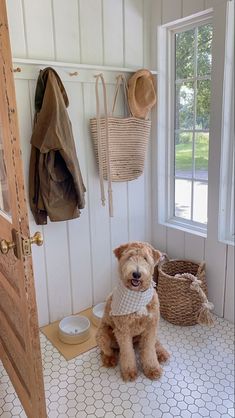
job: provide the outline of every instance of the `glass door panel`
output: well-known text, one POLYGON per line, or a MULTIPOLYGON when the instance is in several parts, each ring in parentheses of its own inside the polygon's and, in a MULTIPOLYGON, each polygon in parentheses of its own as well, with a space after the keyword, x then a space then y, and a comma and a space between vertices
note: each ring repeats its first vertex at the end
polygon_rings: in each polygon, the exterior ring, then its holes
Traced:
POLYGON ((9 196, 9 190, 7 176, 6 166, 4 156, 3 137, 3 133, 2 124, 0 120, 0 211, 1 211, 9 217, 11 217, 10 201, 9 196))

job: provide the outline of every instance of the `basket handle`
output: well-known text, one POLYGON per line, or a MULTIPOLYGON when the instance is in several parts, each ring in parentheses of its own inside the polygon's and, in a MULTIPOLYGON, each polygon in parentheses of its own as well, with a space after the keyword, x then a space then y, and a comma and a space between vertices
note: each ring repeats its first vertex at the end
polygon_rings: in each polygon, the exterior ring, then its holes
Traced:
POLYGON ((113 106, 111 115, 113 116, 115 109, 119 92, 120 90, 121 84, 123 84, 124 92, 125 104, 129 114, 130 114, 130 110, 128 101, 127 94, 128 90, 127 83, 125 76, 123 74, 119 74, 117 77, 116 87, 115 89, 113 106))
POLYGON ((170 261, 170 259, 168 255, 166 254, 168 253, 162 253, 159 261, 157 265, 158 265, 159 268, 163 263, 170 261))
MULTIPOLYGON (((198 293, 200 298, 202 302, 202 305, 200 311, 199 311, 197 320, 199 324, 206 325, 213 325, 214 323, 213 316, 212 318, 211 312, 214 308, 214 307, 213 303, 209 302, 205 293, 200 286, 202 282, 195 276, 190 273, 182 273, 184 274, 179 274, 175 275, 175 277, 188 279, 192 281, 191 282, 190 289, 195 291, 198 293)), ((205 262, 203 267, 204 269, 205 267, 205 262)), ((200 270, 200 265, 199 268, 200 270)))
POLYGON ((198 268, 197 275, 198 276, 200 276, 205 273, 205 268, 206 264, 205 261, 202 261, 199 266, 198 268))
POLYGON ((103 168, 103 164, 101 144, 101 137, 100 116, 100 112, 99 89, 98 90, 99 83, 99 78, 102 84, 103 90, 104 105, 105 117, 105 121, 106 143, 106 156, 107 168, 108 186, 109 208, 109 213, 110 217, 113 217, 113 199, 112 194, 111 171, 110 161, 109 142, 109 138, 108 119, 107 96, 105 81, 102 73, 96 75, 96 83, 95 87, 96 93, 96 99, 97 121, 97 125, 98 147, 99 174, 102 206, 105 206, 105 193, 104 189, 103 168))

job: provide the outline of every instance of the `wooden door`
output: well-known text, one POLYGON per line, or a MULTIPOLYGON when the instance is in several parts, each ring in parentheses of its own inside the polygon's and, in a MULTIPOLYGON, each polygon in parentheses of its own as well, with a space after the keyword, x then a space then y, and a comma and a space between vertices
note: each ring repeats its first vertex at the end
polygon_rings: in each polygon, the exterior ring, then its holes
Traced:
POLYGON ((38 323, 31 253, 31 241, 42 244, 40 237, 30 241, 28 221, 19 138, 16 104, 8 27, 7 20, 5 0, 0 0, 0 357, 21 401, 26 413, 29 418, 46 418, 46 413, 38 323))

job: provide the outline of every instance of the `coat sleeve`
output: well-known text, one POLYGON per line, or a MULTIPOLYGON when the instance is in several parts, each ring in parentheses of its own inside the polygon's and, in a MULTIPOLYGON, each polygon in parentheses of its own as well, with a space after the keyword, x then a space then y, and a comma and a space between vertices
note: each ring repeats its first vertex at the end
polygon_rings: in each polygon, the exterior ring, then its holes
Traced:
POLYGON ((29 199, 30 207, 37 225, 42 225, 47 224, 47 213, 41 194, 40 189, 39 166, 39 162, 40 154, 37 148, 32 145, 31 152, 30 160, 29 175, 29 199))

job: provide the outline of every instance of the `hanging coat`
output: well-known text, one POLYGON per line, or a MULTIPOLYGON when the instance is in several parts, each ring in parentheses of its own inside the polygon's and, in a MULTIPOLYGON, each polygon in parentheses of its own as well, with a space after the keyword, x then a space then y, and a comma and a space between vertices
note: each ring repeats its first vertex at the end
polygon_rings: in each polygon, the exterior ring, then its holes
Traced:
POLYGON ((69 103, 67 95, 63 85, 57 73, 51 67, 41 70, 38 78, 35 96, 35 118, 33 131, 31 139, 31 152, 29 176, 29 184, 30 206, 35 219, 36 223, 42 225, 47 223, 47 216, 53 221, 63 221, 79 217, 80 213, 80 209, 84 208, 85 204, 84 194, 86 190, 83 181, 76 152, 71 123, 67 111, 69 103))

